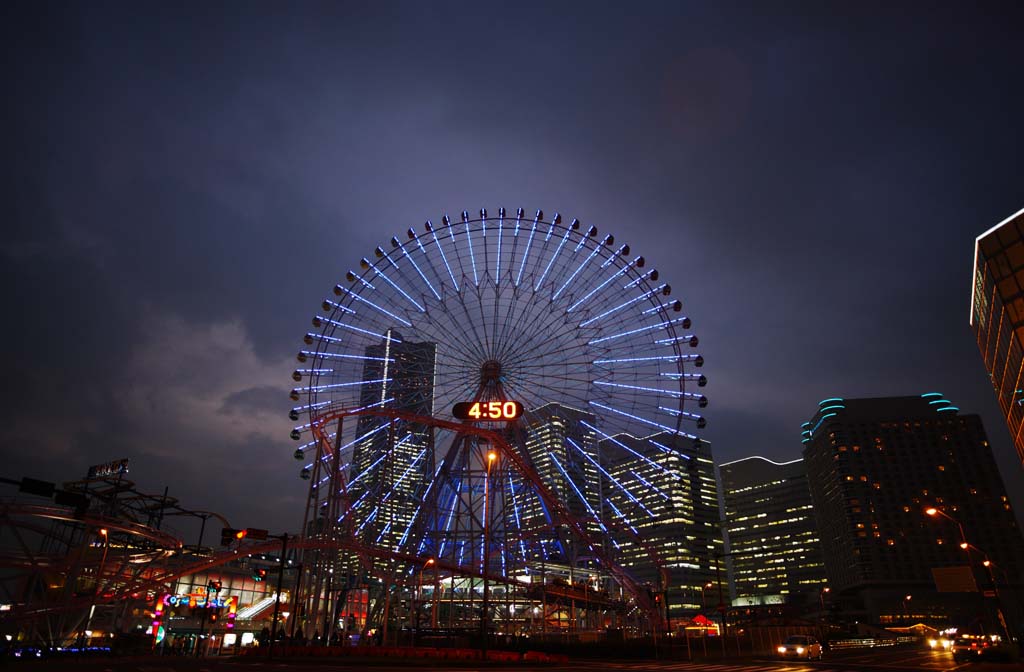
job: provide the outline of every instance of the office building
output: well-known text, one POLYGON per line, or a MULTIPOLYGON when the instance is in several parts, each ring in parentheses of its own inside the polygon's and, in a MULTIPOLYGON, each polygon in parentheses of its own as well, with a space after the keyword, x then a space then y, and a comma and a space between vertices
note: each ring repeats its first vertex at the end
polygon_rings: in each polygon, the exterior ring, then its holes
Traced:
MULTIPOLYGON (((351 502, 361 502, 360 526, 355 532, 368 543, 394 547, 407 537, 413 514, 434 471, 433 429, 427 424, 376 416, 359 416, 356 435, 362 438, 354 445, 348 491, 351 502)), ((397 331, 388 329, 380 343, 366 347, 360 398, 361 406, 379 406, 428 417, 433 415, 433 395, 436 355, 436 343, 405 341, 397 331)))
POLYGON ((725 509, 725 527, 729 557, 731 595, 734 606, 818 602, 820 592, 827 583, 804 461, 800 459, 779 463, 757 455, 720 465, 719 470, 725 509))
MULTIPOLYGON (((963 414, 939 393, 931 392, 919 396, 863 399, 826 398, 803 428, 804 456, 832 599, 842 601, 847 610, 884 624, 909 616, 906 595, 911 595, 916 616, 965 624, 980 610, 978 588, 991 589, 993 584, 981 564, 986 556, 1011 581, 1019 583, 1024 571, 1024 540, 1018 527, 979 416, 963 414), (970 545, 967 552, 961 548, 960 525, 970 545), (949 573, 960 571, 959 585, 951 585, 949 573), (937 509, 930 517, 926 510, 937 509)), ((994 613, 993 605, 985 606, 986 613, 994 613)))
POLYGON ((718 603, 717 580, 726 581, 725 571, 715 572, 723 552, 717 484, 710 445, 670 433, 662 433, 640 438, 622 434, 603 439, 598 446, 608 476, 604 490, 607 519, 619 523, 610 530, 616 557, 641 583, 649 583, 654 591, 665 590, 655 559, 661 562, 667 571, 667 598, 673 620, 702 606, 703 590, 708 581, 714 583, 715 589, 706 593, 710 604, 718 603))
MULTIPOLYGON (((526 451, 534 469, 556 498, 565 503, 571 514, 582 519, 594 519, 601 510, 602 483, 598 469, 594 426, 596 421, 592 414, 559 403, 549 403, 528 413, 524 421, 526 451)), ((538 496, 528 489, 524 489, 520 524, 527 535, 535 535, 551 525, 538 496)), ((590 532, 600 532, 596 525, 589 525, 590 532)), ((540 532, 540 537, 551 537, 550 529, 546 534, 540 532)))
POLYGON ((996 394, 999 405, 1005 417, 1019 460, 1024 464, 1024 209, 977 237, 975 247, 970 324, 976 336, 983 360, 996 394))

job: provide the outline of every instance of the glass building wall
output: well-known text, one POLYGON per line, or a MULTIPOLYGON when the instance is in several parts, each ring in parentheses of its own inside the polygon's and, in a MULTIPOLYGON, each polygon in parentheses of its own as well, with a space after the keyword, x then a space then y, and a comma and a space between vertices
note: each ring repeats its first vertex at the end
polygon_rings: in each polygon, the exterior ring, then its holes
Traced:
POLYGON ((1024 462, 1024 358, 1021 343, 1024 338, 1024 209, 977 237, 976 244, 970 323, 975 335, 1000 407, 1004 415, 1020 461, 1024 462))

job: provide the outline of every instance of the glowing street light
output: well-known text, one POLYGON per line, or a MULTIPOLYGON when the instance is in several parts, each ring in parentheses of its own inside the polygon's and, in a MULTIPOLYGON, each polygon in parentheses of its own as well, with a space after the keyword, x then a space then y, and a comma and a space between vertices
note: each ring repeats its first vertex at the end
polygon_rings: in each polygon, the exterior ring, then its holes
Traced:
POLYGON ((940 510, 934 507, 929 507, 924 511, 926 515, 933 517, 939 515, 949 520, 957 525, 960 533, 961 539, 960 547, 965 550, 968 550, 969 545, 967 542, 963 526, 959 521, 940 510))
POLYGON ((713 587, 715 583, 708 581, 702 588, 701 592, 702 610, 706 610, 706 590, 713 587))
POLYGON ((492 464, 499 458, 497 452, 492 449, 486 453, 487 461, 484 483, 483 524, 484 545, 482 562, 483 586, 483 594, 480 627, 482 639, 482 649, 485 656, 488 648, 489 570, 489 563, 491 540, 491 528, 489 521, 491 514, 489 506, 489 495, 492 464))

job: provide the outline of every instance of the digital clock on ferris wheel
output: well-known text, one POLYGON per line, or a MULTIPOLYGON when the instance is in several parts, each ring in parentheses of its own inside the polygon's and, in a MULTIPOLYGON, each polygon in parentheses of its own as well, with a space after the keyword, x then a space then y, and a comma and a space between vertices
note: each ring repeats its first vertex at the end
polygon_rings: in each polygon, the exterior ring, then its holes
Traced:
POLYGON ((460 402, 454 405, 452 413, 455 418, 462 420, 489 421, 509 421, 517 419, 522 415, 523 407, 521 403, 514 401, 507 401, 494 400, 490 401, 460 402))

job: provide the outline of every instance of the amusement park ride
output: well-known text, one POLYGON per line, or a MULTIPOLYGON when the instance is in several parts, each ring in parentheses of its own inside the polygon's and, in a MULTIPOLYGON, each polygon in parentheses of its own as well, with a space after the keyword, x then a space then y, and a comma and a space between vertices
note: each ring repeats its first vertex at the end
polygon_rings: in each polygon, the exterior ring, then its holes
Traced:
MULTIPOLYGON (((308 490, 300 534, 261 541, 242 539, 220 552, 189 552, 181 540, 150 522, 130 523, 89 512, 76 520, 84 531, 107 529, 107 539, 26 560, 34 567, 51 562, 57 572, 92 575, 95 589, 80 598, 69 592, 21 602, 17 617, 40 620, 67 637, 97 604, 155 596, 176 579, 262 553, 284 555, 284 544, 301 567, 293 585, 276 587, 290 602, 289 635, 375 633, 386 642, 403 629, 470 636, 597 632, 616 628, 627 636, 669 628, 663 595, 671 579, 658 551, 637 531, 657 482, 681 479, 675 458, 680 440, 699 444, 706 398, 695 389, 706 384, 690 323, 667 283, 627 246, 580 223, 501 209, 496 216, 462 214, 462 222, 425 223, 363 259, 322 305, 298 357, 290 416, 308 490), (119 553, 113 564, 106 553, 116 537, 120 548, 145 548, 145 554, 119 553), (633 573, 639 563, 653 569, 657 579, 645 583, 633 573)), ((6 522, 74 515, 64 508, 19 505, 0 512, 6 522)))
POLYGON ((327 614, 345 610, 330 594, 331 577, 346 574, 369 592, 369 621, 386 631, 396 604, 419 605, 411 621, 457 629, 507 633, 564 629, 650 631, 668 626, 662 596, 670 578, 657 552, 637 531, 636 522, 649 513, 637 489, 642 478, 625 479, 630 461, 678 479, 666 460, 652 459, 639 443, 663 457, 673 456, 671 440, 701 441, 693 432, 706 422, 689 408, 705 406, 704 376, 688 369, 703 365, 689 321, 657 272, 611 236, 599 237, 596 228, 518 210, 511 218, 501 208, 495 216, 462 214, 462 222, 426 223, 362 259, 324 303, 297 359, 305 366, 294 372, 293 439, 303 442, 294 457, 308 461, 300 474, 311 482, 303 529, 308 538, 352 545, 349 554, 324 546, 303 558, 308 568, 299 596, 310 623, 335 623, 327 614), (656 568, 655 586, 643 584, 622 564, 623 557, 656 568), (423 573, 429 566, 431 578, 424 601, 423 573))

